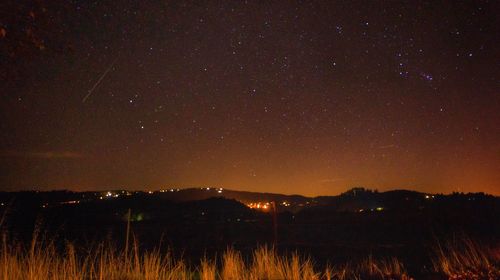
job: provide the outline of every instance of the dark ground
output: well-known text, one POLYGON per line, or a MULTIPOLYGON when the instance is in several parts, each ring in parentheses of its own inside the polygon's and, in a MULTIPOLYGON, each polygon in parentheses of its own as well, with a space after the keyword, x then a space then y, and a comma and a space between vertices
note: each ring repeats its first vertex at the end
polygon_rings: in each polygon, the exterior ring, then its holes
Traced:
POLYGON ((8 235, 8 239, 28 243, 36 227, 42 235, 62 246, 67 239, 82 249, 102 241, 108 241, 119 247, 124 243, 128 209, 131 209, 131 229, 143 249, 158 247, 172 249, 175 254, 195 264, 204 255, 212 256, 223 251, 229 246, 242 251, 247 256, 257 245, 272 244, 277 240, 277 249, 281 252, 296 252, 311 256, 317 265, 357 261, 371 255, 376 258, 395 257, 402 261, 411 275, 419 275, 429 269, 438 244, 466 237, 489 246, 498 246, 500 239, 500 224, 498 220, 500 207, 500 198, 479 194, 457 194, 426 199, 423 195, 411 192, 387 193, 382 194, 370 192, 353 196, 348 193, 338 197, 314 199, 314 203, 293 212, 280 207, 275 219, 272 211, 264 212, 250 209, 236 200, 218 197, 194 201, 173 201, 159 194, 140 193, 108 199, 98 199, 97 195, 87 193, 82 200, 82 194, 68 193, 1 193, 0 198, 4 204, 1 209, 4 219, 1 230, 8 235), (81 199, 79 204, 59 204, 74 199, 81 199), (277 223, 275 237, 274 219, 277 223))

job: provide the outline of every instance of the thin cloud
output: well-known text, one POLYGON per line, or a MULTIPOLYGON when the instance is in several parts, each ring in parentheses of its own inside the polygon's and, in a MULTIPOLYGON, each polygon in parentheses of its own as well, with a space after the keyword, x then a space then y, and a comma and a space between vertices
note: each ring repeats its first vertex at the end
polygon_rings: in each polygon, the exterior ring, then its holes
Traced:
POLYGON ((395 148, 398 146, 394 144, 388 144, 390 145, 385 145, 377 147, 380 149, 384 149, 395 148))
POLYGON ((328 179, 323 179, 319 181, 322 184, 326 184, 333 183, 345 180, 344 178, 326 178, 328 179))
POLYGON ((83 158, 86 156, 82 154, 77 152, 67 151, 57 151, 35 152, 26 152, 10 151, 6 151, 1 153, 2 158, 3 157, 23 157, 28 158, 51 159, 74 159, 83 158))

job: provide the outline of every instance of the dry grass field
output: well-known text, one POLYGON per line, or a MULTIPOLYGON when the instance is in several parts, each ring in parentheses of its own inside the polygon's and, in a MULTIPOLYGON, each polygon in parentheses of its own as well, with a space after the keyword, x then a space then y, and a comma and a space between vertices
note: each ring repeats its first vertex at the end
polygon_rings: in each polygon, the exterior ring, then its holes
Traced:
MULTIPOLYGON (((1 280, 82 280, 86 279, 113 280, 174 280, 191 279, 210 280, 221 279, 242 280, 265 279, 340 279, 413 279, 406 271, 403 264, 396 259, 379 260, 369 257, 361 262, 328 266, 318 269, 310 258, 305 258, 295 254, 285 256, 279 255, 273 248, 263 247, 256 249, 251 257, 245 260, 239 251, 228 249, 219 258, 211 259, 203 258, 197 266, 191 266, 181 259, 174 259, 170 253, 162 253, 158 250, 139 252, 137 242, 133 242, 129 249, 119 251, 110 245, 99 245, 85 252, 77 251, 71 243, 67 243, 64 250, 56 249, 53 242, 44 242, 36 234, 29 246, 10 243, 4 235, 0 255, 0 272, 1 280)), ((434 271, 429 271, 439 279, 499 279, 499 256, 495 251, 479 246, 471 240, 465 240, 458 245, 450 243, 437 248, 434 260, 434 271)))

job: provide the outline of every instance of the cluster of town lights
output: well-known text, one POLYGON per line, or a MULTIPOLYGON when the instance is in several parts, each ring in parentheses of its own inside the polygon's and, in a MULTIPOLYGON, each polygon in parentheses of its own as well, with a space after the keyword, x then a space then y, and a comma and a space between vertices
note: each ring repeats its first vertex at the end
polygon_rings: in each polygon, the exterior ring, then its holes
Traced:
POLYGON ((258 209, 265 210, 269 209, 271 204, 268 202, 254 202, 247 204, 247 206, 252 209, 258 209))
POLYGON ((178 192, 181 190, 179 188, 173 189, 174 188, 170 189, 164 189, 160 190, 161 193, 170 192, 175 192, 173 191, 178 192))
POLYGON ((204 187, 206 188, 201 188, 201 190, 205 190, 207 191, 214 190, 218 192, 216 193, 221 193, 223 192, 223 188, 218 188, 204 187))
POLYGON ((377 211, 382 211, 385 209, 382 207, 375 207, 377 208, 365 209, 367 210, 363 209, 359 209, 358 212, 361 212, 359 213, 366 211, 372 211, 370 212, 377 211))
MULTIPOLYGON (((248 205, 246 206, 252 209, 258 209, 266 211, 266 210, 271 209, 272 205, 272 203, 268 202, 252 202, 245 205, 248 205)), ((290 207, 291 205, 289 202, 285 201, 284 201, 280 203, 280 205, 286 207, 290 207)))

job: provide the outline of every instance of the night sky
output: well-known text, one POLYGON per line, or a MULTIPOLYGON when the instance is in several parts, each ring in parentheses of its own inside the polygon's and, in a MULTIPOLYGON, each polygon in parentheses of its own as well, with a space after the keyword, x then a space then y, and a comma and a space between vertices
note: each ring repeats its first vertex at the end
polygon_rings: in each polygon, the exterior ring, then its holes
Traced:
POLYGON ((500 195, 500 152, 499 37, 498 4, 493 1, 195 1, 12 1, 0 4, 0 188, 6 190, 31 189, 49 190, 156 189, 171 187, 209 186, 242 190, 317 195, 336 194, 356 186, 385 190, 402 188, 428 192, 486 192, 500 195))

